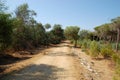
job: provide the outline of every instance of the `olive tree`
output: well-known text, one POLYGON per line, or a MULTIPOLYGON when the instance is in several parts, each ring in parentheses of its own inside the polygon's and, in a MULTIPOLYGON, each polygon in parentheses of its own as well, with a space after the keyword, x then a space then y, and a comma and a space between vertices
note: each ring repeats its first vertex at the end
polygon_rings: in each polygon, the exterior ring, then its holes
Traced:
POLYGON ((74 44, 75 48, 77 45, 77 41, 79 38, 78 31, 79 33, 80 28, 77 26, 70 26, 66 27, 66 29, 64 31, 65 37, 70 40, 74 40, 75 42, 75 46, 74 44))
POLYGON ((90 31, 86 30, 81 30, 80 32, 79 30, 79 34, 78 32, 80 40, 87 39, 89 39, 90 35, 89 36, 90 31))
POLYGON ((64 38, 64 30, 63 30, 61 25, 59 24, 55 24, 53 27, 53 28, 50 32, 51 43, 52 43, 56 44, 61 42, 64 38))

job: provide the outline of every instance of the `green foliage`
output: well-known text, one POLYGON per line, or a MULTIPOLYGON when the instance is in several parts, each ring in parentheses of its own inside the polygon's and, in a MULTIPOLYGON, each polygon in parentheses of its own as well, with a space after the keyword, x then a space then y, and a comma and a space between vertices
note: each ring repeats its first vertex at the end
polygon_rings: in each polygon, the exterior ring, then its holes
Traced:
POLYGON ((66 38, 70 40, 74 40, 75 42, 75 48, 77 44, 77 40, 79 39, 78 31, 79 33, 80 28, 77 26, 70 26, 66 27, 66 28, 64 32, 66 38))
POLYGON ((67 38, 71 40, 78 40, 79 36, 78 37, 78 33, 80 29, 80 28, 76 26, 68 26, 68 28, 67 26, 64 32, 64 33, 66 37, 67 38))
POLYGON ((82 40, 78 40, 78 45, 81 49, 82 45, 82 40))
POLYGON ((27 25, 31 23, 31 20, 33 20, 33 16, 37 15, 36 14, 35 11, 31 10, 29 10, 29 8, 28 4, 24 3, 26 4, 23 4, 19 6, 16 8, 15 13, 18 19, 22 20, 23 23, 21 24, 27 25))
POLYGON ((112 18, 111 23, 109 23, 103 24, 94 28, 95 30, 95 34, 98 38, 98 40, 102 40, 112 42, 116 42, 116 46, 115 47, 116 51, 118 51, 119 45, 120 36, 119 38, 120 32, 120 17, 118 17, 113 19, 112 18))
POLYGON ((104 44, 106 45, 102 45, 100 51, 101 55, 105 58, 111 57, 112 55, 113 53, 114 55, 114 50, 113 52, 112 48, 110 44, 104 44))
POLYGON ((90 48, 91 40, 85 39, 82 41, 82 47, 86 49, 89 49, 90 48))
MULTIPOLYGON (((114 49, 115 51, 116 47, 116 43, 111 43, 112 47, 112 49, 114 49)), ((120 49, 120 42, 118 45, 118 49, 120 49)))
POLYGON ((81 49, 82 48, 83 49, 87 49, 88 47, 88 41, 87 40, 83 40, 82 43, 81 49))
POLYGON ((90 44, 90 54, 91 56, 96 58, 96 56, 97 58, 100 52, 100 44, 98 42, 94 41, 93 40, 90 44))
POLYGON ((96 36, 98 36, 100 40, 102 39, 106 40, 104 39, 108 39, 110 38, 106 35, 111 35, 110 32, 111 32, 110 28, 110 24, 105 24, 98 26, 94 28, 96 33, 96 36), (106 36, 107 36, 107 37, 106 38, 106 36))
POLYGON ((41 23, 37 23, 34 19, 33 17, 35 14, 36 13, 32 10, 29 10, 29 8, 27 4, 22 4, 24 5, 20 5, 16 10, 16 16, 17 16, 14 20, 13 41, 13 46, 14 48, 19 50, 22 49, 30 49, 34 47, 43 46, 43 45, 47 46, 52 43, 56 44, 61 42, 61 39, 62 41, 64 37, 63 30, 61 27, 61 25, 57 24, 55 24, 52 30, 47 32, 45 29, 45 28, 49 28, 52 26, 49 24, 47 24, 43 26, 41 23))
POLYGON ((31 34, 33 34, 32 38, 33 42, 32 42, 35 47, 38 47, 40 45, 45 45, 46 43, 46 33, 44 27, 41 23, 37 23, 32 29, 33 29, 33 33, 31 34))
POLYGON ((78 44, 82 49, 83 52, 84 50, 86 54, 89 55, 90 55, 90 50, 89 50, 91 42, 91 40, 85 39, 84 40, 80 40, 79 39, 78 44))
POLYGON ((64 38, 64 32, 63 34, 64 30, 62 29, 60 24, 55 24, 53 28, 50 32, 50 36, 51 34, 50 39, 51 43, 56 44, 60 43, 62 39, 63 41, 64 38))
POLYGON ((0 13, 0 52, 5 50, 11 42, 12 26, 12 19, 10 18, 10 14, 8 14, 0 13))
POLYGON ((119 24, 120 26, 120 17, 117 17, 111 20, 112 22, 112 26, 114 26, 114 29, 120 28, 119 24))
POLYGON ((118 63, 119 62, 117 65, 116 63, 116 73, 119 77, 120 80, 120 59, 119 59, 118 63))
POLYGON ((79 31, 79 34, 78 32, 80 40, 87 39, 91 38, 90 37, 89 33, 91 33, 87 30, 81 30, 83 31, 79 31))
POLYGON ((44 25, 46 29, 52 28, 50 27, 52 26, 48 23, 44 25))
MULTIPOLYGON (((13 27, 13 38, 12 36, 13 40, 12 45, 14 49, 20 50, 23 49, 29 49, 40 46, 45 45, 49 45, 51 43, 51 39, 53 38, 50 38, 54 36, 52 35, 50 35, 46 32, 44 26, 40 23, 38 23, 34 20, 34 16, 37 14, 32 10, 30 10, 28 5, 27 4, 23 4, 19 6, 18 6, 15 12, 16 14, 16 18, 14 18, 13 27)), ((51 31, 51 33, 52 31, 54 35, 58 34, 53 31, 57 31, 55 29, 51 31)), ((50 24, 46 24, 47 28, 49 26, 50 28, 50 24)), ((56 37, 54 38, 58 40, 58 37, 56 37)))
POLYGON ((118 54, 113 54, 112 58, 116 64, 115 71, 114 80, 120 80, 120 55, 118 54))
POLYGON ((114 54, 113 53, 112 58, 114 62, 118 62, 119 58, 119 55, 118 54, 114 54))
POLYGON ((29 8, 28 4, 23 4, 19 6, 18 6, 15 11, 16 17, 15 19, 14 17, 13 24, 13 29, 12 42, 13 40, 12 44, 13 48, 17 50, 24 49, 32 48, 32 46, 36 46, 37 42, 38 44, 38 39, 36 37, 37 34, 39 29, 37 29, 39 27, 34 27, 39 25, 36 24, 36 22, 33 17, 34 16, 37 14, 32 10, 29 10, 29 8), (37 30, 36 32, 36 28, 37 30))

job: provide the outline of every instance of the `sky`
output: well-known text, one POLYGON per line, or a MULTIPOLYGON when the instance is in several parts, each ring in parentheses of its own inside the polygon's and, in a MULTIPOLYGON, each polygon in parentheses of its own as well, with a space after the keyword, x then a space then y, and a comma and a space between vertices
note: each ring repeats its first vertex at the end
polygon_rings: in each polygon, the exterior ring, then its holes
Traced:
POLYGON ((81 30, 82 29, 93 30, 94 28, 95 27, 105 23, 109 23, 111 20, 112 19, 117 17, 120 16, 120 0, 6 0, 6 5, 10 8, 7 10, 11 13, 15 11, 16 7, 24 3, 28 3, 29 7, 29 9, 34 10, 37 14, 37 16, 35 18, 37 21, 42 23, 43 24, 50 23, 52 25, 57 24, 61 24, 64 29, 67 26, 79 26, 81 30))

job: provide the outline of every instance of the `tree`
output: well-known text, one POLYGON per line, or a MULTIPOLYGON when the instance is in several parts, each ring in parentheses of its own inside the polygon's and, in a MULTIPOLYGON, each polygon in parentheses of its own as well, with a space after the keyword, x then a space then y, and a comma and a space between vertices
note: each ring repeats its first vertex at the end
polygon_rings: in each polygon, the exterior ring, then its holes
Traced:
POLYGON ((48 23, 44 25, 46 29, 52 28, 50 27, 52 26, 48 23))
POLYGON ((119 46, 120 34, 120 17, 116 17, 118 18, 112 19, 112 26, 116 29, 117 33, 117 37, 116 46, 116 51, 118 51, 119 46))
POLYGON ((74 44, 75 48, 77 45, 77 41, 79 38, 78 31, 79 33, 80 28, 77 26, 70 26, 66 27, 66 28, 64 32, 65 35, 67 39, 74 40, 75 42, 75 46, 74 44))
POLYGON ((31 10, 29 10, 29 8, 28 4, 24 3, 26 4, 23 4, 17 7, 15 11, 16 17, 21 20, 22 20, 24 25, 27 25, 31 22, 29 21, 33 19, 34 18, 32 17, 36 15, 35 11, 31 10))
POLYGON ((79 31, 78 35, 79 33, 79 37, 81 40, 90 38, 89 32, 90 33, 88 30, 81 30, 83 31, 79 31))
POLYGON ((64 30, 62 29, 60 24, 56 24, 53 26, 53 28, 50 32, 51 37, 50 35, 51 38, 51 42, 55 44, 62 42, 60 41, 64 39, 64 30))
POLYGON ((37 23, 36 27, 35 25, 35 38, 32 40, 36 40, 34 42, 36 46, 41 45, 46 45, 46 34, 44 26, 40 23, 37 23))
POLYGON ((10 16, 10 14, 3 14, 5 13, 2 14, 1 12, 0 17, 0 52, 3 52, 8 46, 11 42, 12 26, 12 20, 10 16))
POLYGON ((104 35, 104 28, 102 26, 104 25, 101 25, 94 28, 94 29, 96 32, 96 36, 98 36, 101 41, 104 35))
POLYGON ((110 24, 111 23, 105 23, 107 24, 103 24, 94 28, 97 36, 98 36, 100 40, 105 40, 103 41, 109 40, 109 43, 112 39, 111 40, 113 32, 111 29, 110 24), (112 33, 112 34, 111 35, 111 33, 112 33))
POLYGON ((14 20, 14 24, 13 22, 14 26, 13 33, 13 46, 18 49, 18 50, 22 48, 22 49, 31 48, 32 48, 33 44, 34 44, 36 39, 36 35, 34 34, 36 34, 35 27, 37 24, 38 23, 34 20, 34 16, 37 14, 32 10, 30 10, 28 5, 27 4, 23 4, 19 6, 18 6, 15 11, 16 17, 14 20))

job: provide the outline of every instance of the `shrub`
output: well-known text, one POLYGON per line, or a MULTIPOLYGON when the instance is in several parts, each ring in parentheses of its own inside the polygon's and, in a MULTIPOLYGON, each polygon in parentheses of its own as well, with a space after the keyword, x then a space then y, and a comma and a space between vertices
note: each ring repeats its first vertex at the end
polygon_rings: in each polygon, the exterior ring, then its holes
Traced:
POLYGON ((90 45, 92 41, 91 40, 87 40, 87 46, 88 50, 90 47, 90 45))
POLYGON ((115 73, 114 80, 120 80, 120 58, 119 58, 116 64, 115 73))
POLYGON ((120 78, 120 59, 119 59, 118 63, 119 61, 119 63, 116 64, 116 74, 119 75, 120 78))
POLYGON ((118 63, 119 57, 117 54, 113 54, 112 56, 112 60, 116 63, 117 61, 118 63))
POLYGON ((84 49, 89 49, 91 41, 92 40, 83 40, 81 43, 81 47, 84 49))
POLYGON ((112 58, 116 64, 115 71, 114 80, 120 80, 120 56, 118 54, 114 54, 113 53, 112 58))
POLYGON ((87 41, 85 39, 82 43, 82 47, 80 48, 84 49, 87 49, 87 41))
POLYGON ((114 54, 114 50, 113 52, 111 45, 107 44, 108 45, 102 45, 100 51, 101 55, 105 58, 111 57, 112 54, 114 54))
MULTIPOLYGON (((115 50, 116 48, 116 43, 111 43, 113 49, 115 50)), ((120 42, 119 45, 118 49, 120 50, 120 42)))
POLYGON ((72 40, 70 40, 70 43, 74 43, 74 41, 72 40))
POLYGON ((78 45, 81 49, 82 46, 82 42, 84 41, 78 40, 78 45))
POLYGON ((90 44, 90 55, 93 57, 98 57, 100 50, 100 46, 98 42, 94 41, 93 40, 90 44))

